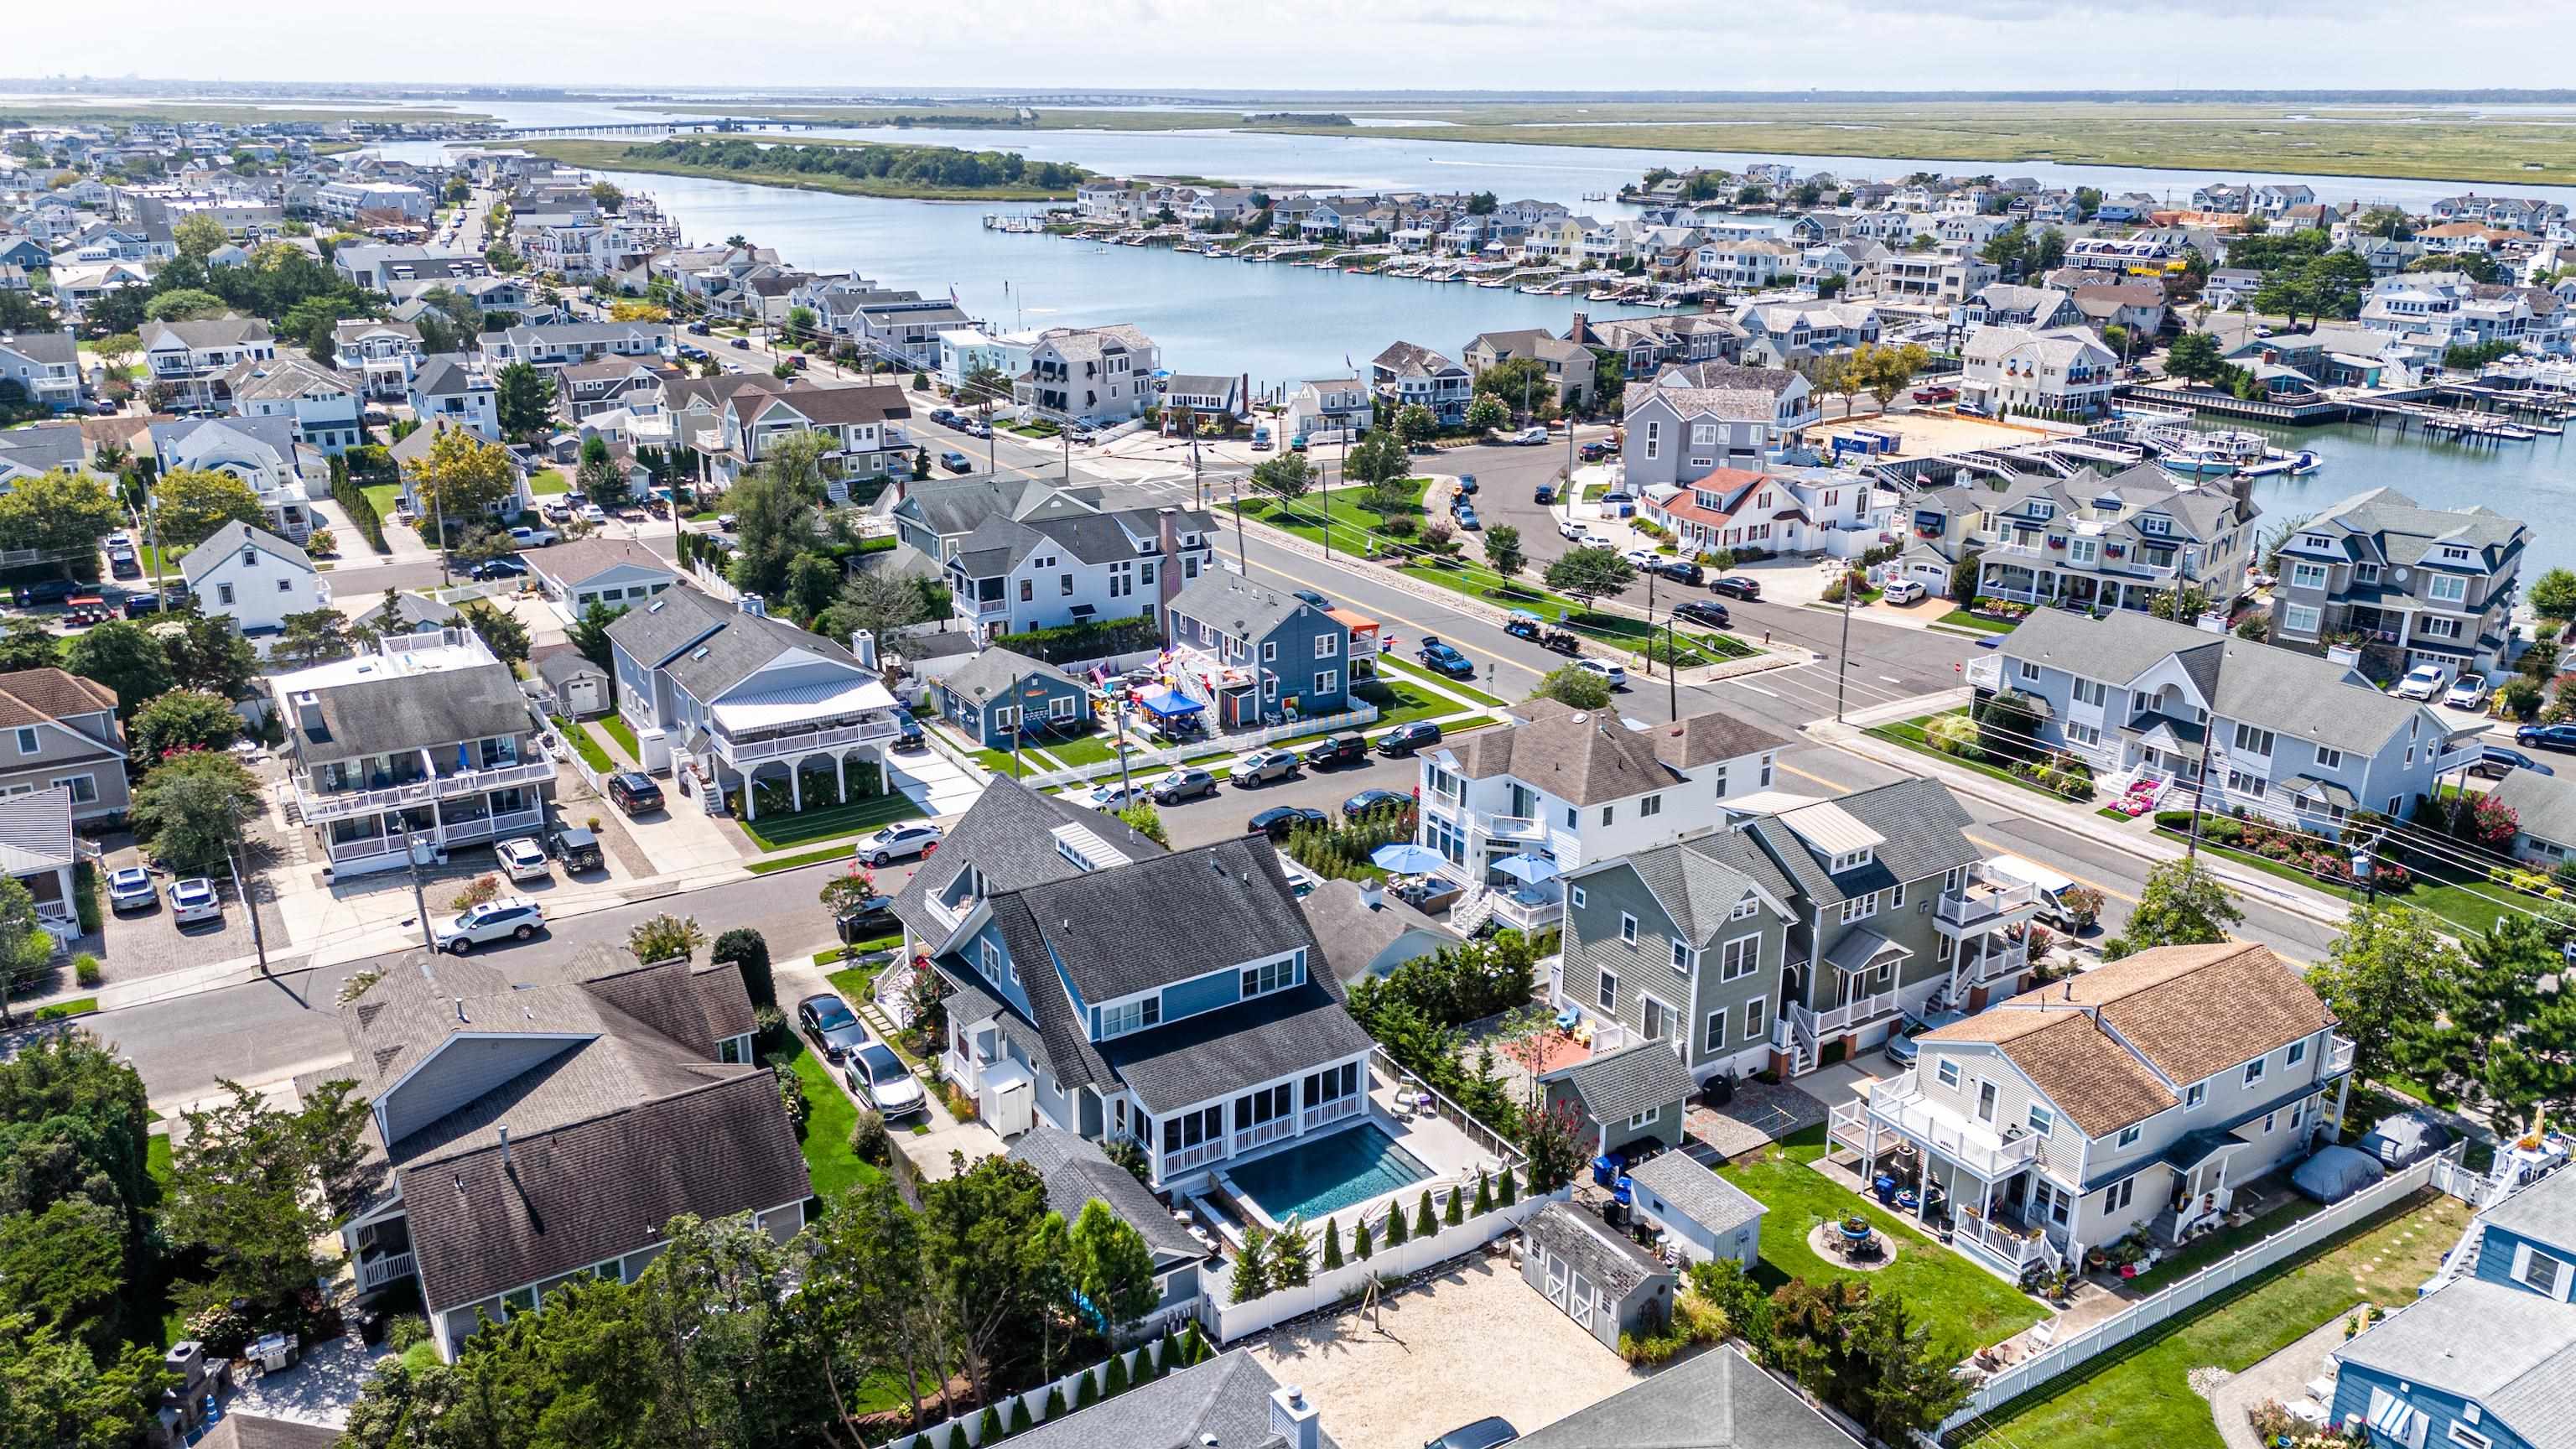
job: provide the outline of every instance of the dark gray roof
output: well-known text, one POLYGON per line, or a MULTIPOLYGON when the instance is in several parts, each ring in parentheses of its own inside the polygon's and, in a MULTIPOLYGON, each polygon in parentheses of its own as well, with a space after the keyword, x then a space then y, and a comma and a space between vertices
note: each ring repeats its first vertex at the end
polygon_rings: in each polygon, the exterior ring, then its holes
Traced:
POLYGON ((80 423, 42 424, 0 431, 0 462, 41 472, 61 468, 79 469, 90 456, 86 437, 80 423))
POLYGON ((1631 855, 1624 860, 1656 898, 1682 936, 1693 944, 1704 945, 1726 925, 1732 912, 1749 890, 1758 890, 1787 908, 1797 895, 1797 885, 1745 832, 1723 831, 1688 841, 1631 855))
POLYGON ((982 698, 1000 698, 1033 674, 1069 685, 1075 683, 1058 668, 1004 648, 988 648, 969 657, 941 664, 927 671, 927 677, 957 695, 982 698))
POLYGON ((434 397, 492 390, 493 384, 488 380, 470 371, 451 356, 434 356, 425 360, 416 370, 410 386, 412 391, 424 397, 434 397))
POLYGON ((722 694, 790 650, 802 649, 857 669, 857 661, 840 645, 781 620, 747 613, 688 588, 674 588, 657 595, 650 605, 630 611, 610 627, 611 640, 648 668, 658 668, 701 703, 713 704, 722 694))
MULTIPOLYGON (((406 632, 425 626, 445 627, 456 623, 460 616, 454 607, 423 595, 397 592, 393 605, 395 620, 392 627, 406 632)), ((355 617, 354 623, 384 626, 385 605, 379 596, 378 602, 355 617)))
POLYGON ((1127 1085, 1157 1116, 1369 1051, 1372 1041, 1345 1009, 1340 988, 1329 971, 1311 972, 1306 984, 1100 1044, 1094 1049, 1113 1077, 1127 1085))
POLYGON ((1712 1232, 1724 1232, 1759 1219, 1765 1211, 1763 1204, 1684 1152, 1664 1152, 1629 1170, 1635 1185, 1650 1189, 1679 1213, 1712 1232))
POLYGON ((1014 892, 1017 904, 1085 1001, 1103 1002, 1199 976, 1227 965, 1314 947, 1314 937, 1286 882, 1278 853, 1264 838, 1246 835, 1101 871, 1081 872, 1014 892))
POLYGON ((572 680, 586 676, 606 678, 608 673, 577 650, 567 645, 550 647, 535 654, 532 659, 537 674, 549 683, 558 687, 572 680))
POLYGON ((1354 881, 1326 881, 1301 900, 1301 907, 1334 976, 1346 982, 1356 979, 1377 957, 1409 932, 1420 932, 1427 936, 1425 951, 1458 944, 1462 939, 1446 926, 1390 894, 1381 893, 1376 905, 1371 905, 1354 881))
POLYGON ((1136 1228, 1161 1264, 1202 1259, 1206 1252, 1142 1182, 1109 1160, 1098 1144, 1042 1123, 1012 1143, 1008 1157, 1034 1166, 1045 1180, 1049 1207, 1070 1222, 1079 1216, 1087 1202, 1097 1199, 1118 1217, 1136 1228))
POLYGON ((1982 853, 1961 834, 1971 819, 1943 785, 1931 779, 1910 779, 1833 798, 1833 803, 1882 838, 1869 864, 1834 875, 1779 817, 1759 819, 1746 828, 1796 884, 1799 892, 1820 904, 1837 905, 1847 898, 1937 874, 1982 859, 1982 853))
POLYGON ((948 929, 928 914, 924 901, 953 883, 958 869, 970 864, 983 873, 991 893, 1010 892, 1072 876, 1080 869, 1057 850, 1051 832, 1064 824, 1108 833, 1114 845, 1133 859, 1163 854, 1165 848, 1117 823, 1112 817, 1062 798, 1033 791, 1008 778, 996 776, 959 821, 947 830, 935 861, 949 863, 945 869, 927 861, 895 896, 894 912, 916 936, 933 943, 944 942, 948 929))
POLYGON ((1648 1041, 1546 1073, 1539 1079, 1545 1083, 1566 1082, 1595 1121, 1622 1120, 1642 1111, 1668 1106, 1689 1097, 1697 1087, 1691 1073, 1671 1046, 1661 1041, 1648 1041))
MULTIPOLYGON (((1277 1449, 1286 1442, 1271 1426, 1272 1396, 1282 1386, 1253 1354, 1240 1349, 1137 1387, 1117 1397, 1039 1425, 1013 1439, 1016 1449, 1198 1449, 1211 1440, 1225 1449, 1277 1449)), ((1319 1430, 1320 1449, 1336 1449, 1333 1439, 1319 1430)))
POLYGON ((1198 620, 1230 635, 1252 641, 1264 639, 1289 618, 1312 607, 1291 594, 1257 584, 1222 568, 1208 571, 1172 600, 1170 612, 1198 620))
POLYGON ((390 754, 522 732, 531 727, 529 707, 508 667, 496 662, 462 669, 428 672, 398 672, 315 691, 321 718, 319 728, 308 731, 289 713, 289 736, 303 762, 315 764, 369 755, 390 754))
POLYGON ((2202 675, 2215 673, 2218 652, 2225 638, 2185 623, 2156 618, 2141 611, 2124 609, 2100 619, 2066 610, 2044 609, 2036 611, 2002 641, 1999 652, 2009 660, 2028 660, 2097 680, 2125 685, 2179 651, 2206 698, 2208 687, 2202 675))
POLYGON ((2385 562, 2399 566, 2442 567, 2438 558, 2427 558, 2436 543, 2455 544, 2475 551, 2487 567, 2493 568, 2511 553, 2518 552, 2526 532, 2523 524, 2480 506, 2457 510, 2427 509, 2394 489, 2378 488, 2344 499, 2311 519, 2304 529, 2329 533, 2343 531, 2366 535, 2385 562))
POLYGON ((1552 1255, 1568 1259, 1615 1300, 1623 1300, 1640 1287, 1659 1277, 1670 1280, 1672 1271, 1597 1218, 1567 1202, 1551 1202, 1526 1222, 1524 1230, 1531 1240, 1545 1247, 1552 1255))
POLYGON ((340 1440, 341 1430, 330 1427, 231 1411, 198 1442, 198 1449, 334 1449, 340 1440))
POLYGON ((192 586, 234 558, 245 545, 253 546, 307 572, 314 572, 314 567, 305 551, 282 537, 233 519, 181 556, 180 565, 183 575, 192 586))
POLYGON ((2519 1442, 2536 1446, 2576 1444, 2576 1307, 2525 1289, 2464 1277, 2410 1304, 2343 1345, 2335 1354, 2341 1361, 2480 1404, 2485 1415, 2501 1422, 2519 1442))
POLYGON ((1769 1449, 1853 1449, 1857 1443, 1791 1388, 1750 1362, 1732 1345, 1724 1345, 1665 1369, 1610 1398, 1595 1403, 1517 1440, 1518 1449, 1769 1449))

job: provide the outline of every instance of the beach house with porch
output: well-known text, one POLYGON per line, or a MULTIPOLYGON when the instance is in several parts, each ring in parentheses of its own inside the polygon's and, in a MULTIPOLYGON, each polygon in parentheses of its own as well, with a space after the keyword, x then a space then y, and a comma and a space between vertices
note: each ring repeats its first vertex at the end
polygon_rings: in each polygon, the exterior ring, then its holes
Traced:
POLYGON ((2215 808, 2260 815, 2325 835, 2339 834, 2349 813, 2363 809, 2402 818, 2448 773, 2478 760, 2483 720, 2455 724, 2429 705, 2383 693, 2357 668, 2353 657, 2324 658, 2129 611, 2098 618, 2060 610, 2037 611, 1968 674, 1972 688, 2011 690, 2035 702, 2037 743, 2084 759, 2102 776, 2152 779, 2187 792, 2207 781, 2205 798, 2215 808))
POLYGON ((2232 942, 2151 949, 2032 991, 1918 1037, 1919 1061, 1902 1077, 1856 1083, 1857 1096, 1832 1108, 1829 1152, 1852 1155, 1863 1183, 1887 1171, 1920 1187, 1913 1212, 1926 1223, 1947 1219, 1962 1252, 2008 1279, 2034 1264, 2055 1267, 2141 1227, 2167 1248, 2222 1220, 2243 1184, 2303 1157, 2313 1141, 2340 1128, 2355 1049, 2298 970, 2258 943, 2232 942))
POLYGON ((748 819, 806 809, 809 798, 836 805, 862 791, 891 787, 885 747, 900 733, 893 697, 874 667, 833 642, 767 615, 761 596, 745 594, 731 606, 688 588, 672 588, 621 618, 609 629, 620 713, 635 731, 647 769, 680 774, 683 789, 713 790, 748 819))
POLYGON ((336 877, 400 867, 410 858, 438 859, 451 849, 530 832, 539 827, 557 766, 534 742, 539 726, 514 678, 470 629, 382 635, 366 653, 271 677, 267 682, 285 734, 294 809, 336 877))
POLYGON ((1938 493, 1974 502, 1974 508, 1913 499, 1909 523, 1914 542, 1966 547, 1980 554, 1979 593, 2025 602, 2146 610, 2160 593, 2200 588, 2221 613, 2246 589, 2246 563, 2255 546, 2256 505, 2239 483, 2178 484, 2161 469, 2143 462, 2105 479, 2085 470, 2070 478, 2029 478, 1997 491, 1972 481, 1938 493))
POLYGON ((364 1143, 382 1174, 341 1229, 361 1294, 374 1295, 414 1278, 439 1353, 449 1361, 482 1323, 534 1312, 567 1282, 601 1276, 631 1283, 666 1246, 665 1228, 674 1217, 747 1218, 782 1244, 800 1231, 812 1185, 769 1069, 753 1060, 753 1011, 739 971, 725 964, 694 969, 684 958, 639 965, 621 949, 592 945, 530 979, 484 963, 411 952, 338 1009, 354 1064, 314 1075, 355 1077, 370 1112, 364 1143))

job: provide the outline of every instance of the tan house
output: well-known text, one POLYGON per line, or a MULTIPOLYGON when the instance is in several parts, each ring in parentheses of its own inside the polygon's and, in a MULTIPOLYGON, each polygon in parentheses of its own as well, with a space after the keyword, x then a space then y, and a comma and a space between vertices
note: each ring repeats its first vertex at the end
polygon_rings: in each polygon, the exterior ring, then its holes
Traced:
MULTIPOLYGON (((1577 403, 1594 394, 1596 364, 1590 348, 1557 337, 1541 328, 1481 333, 1463 349, 1464 362, 1472 374, 1480 374, 1510 359, 1532 357, 1541 360, 1559 405, 1577 403)), ((1507 397, 1505 401, 1517 406, 1520 400, 1507 397)))

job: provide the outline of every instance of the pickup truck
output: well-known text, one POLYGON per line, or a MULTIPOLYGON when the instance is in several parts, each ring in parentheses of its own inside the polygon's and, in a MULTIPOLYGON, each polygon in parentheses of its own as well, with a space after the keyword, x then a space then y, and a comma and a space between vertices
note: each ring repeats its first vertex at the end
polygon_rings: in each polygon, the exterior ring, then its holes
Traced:
POLYGON ((549 546, 560 541, 561 536, 555 529, 524 526, 511 527, 509 534, 514 546, 522 549, 549 546))
POLYGON ((1922 404, 1934 404, 1954 401, 1959 396, 1956 387, 1936 385, 1915 389, 1911 395, 1914 402, 1922 404))

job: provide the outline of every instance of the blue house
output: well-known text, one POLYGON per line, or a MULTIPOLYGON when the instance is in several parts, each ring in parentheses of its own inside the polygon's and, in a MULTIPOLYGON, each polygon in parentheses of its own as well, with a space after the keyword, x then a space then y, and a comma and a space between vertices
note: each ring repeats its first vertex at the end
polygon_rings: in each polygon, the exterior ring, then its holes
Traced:
POLYGON ((1314 717, 1350 709, 1349 628, 1325 609, 1221 569, 1204 574, 1170 602, 1169 637, 1178 655, 1172 671, 1184 681, 1184 691, 1213 705, 1222 728, 1257 726, 1269 715, 1314 717))
POLYGON ((930 696, 939 716, 989 748, 1010 750, 1016 737, 1038 743, 1063 737, 1088 723, 1087 689, 1055 667, 1007 649, 987 648, 979 653, 942 664, 929 674, 930 696))
POLYGON ((2469 1449, 2561 1449, 2576 1442, 2576 1234, 2576 1172, 2561 1171, 2523 1188, 2481 1214, 2423 1296, 2341 1347, 2333 1423, 2363 1425, 2369 1443, 2382 1449, 2426 1449, 2434 1444, 2469 1449))

